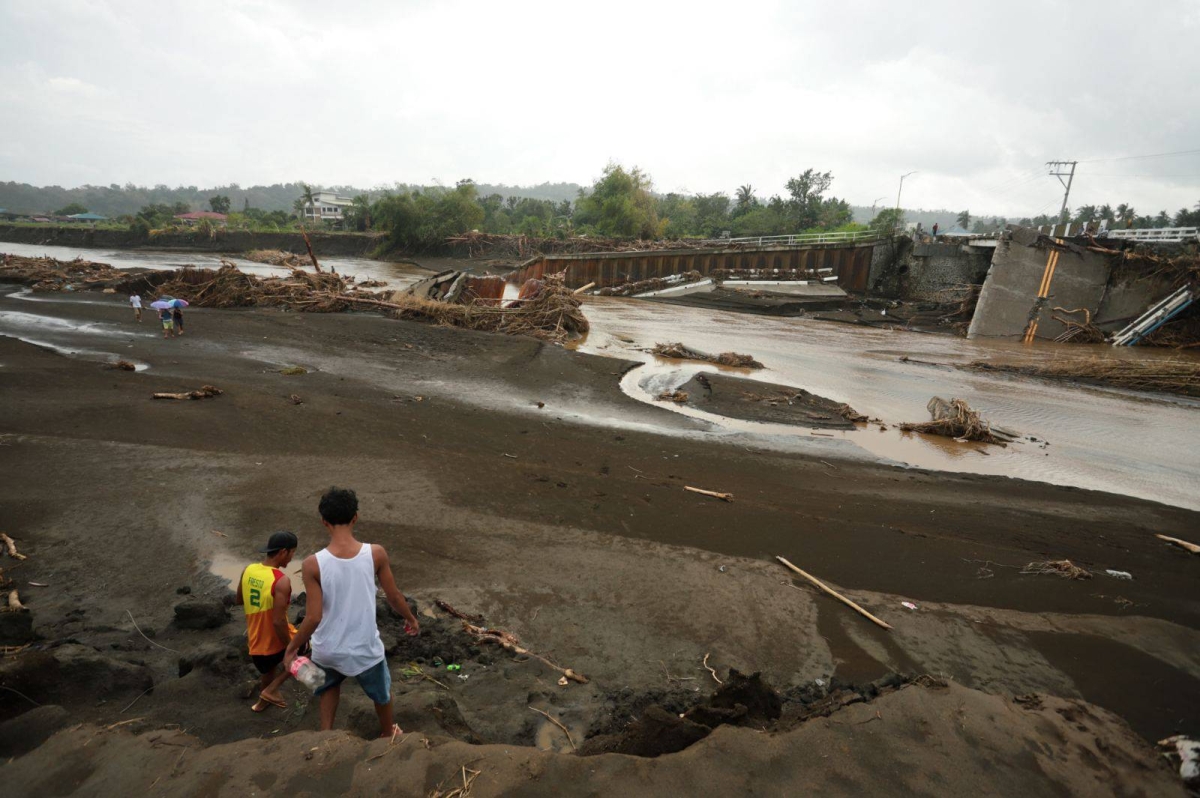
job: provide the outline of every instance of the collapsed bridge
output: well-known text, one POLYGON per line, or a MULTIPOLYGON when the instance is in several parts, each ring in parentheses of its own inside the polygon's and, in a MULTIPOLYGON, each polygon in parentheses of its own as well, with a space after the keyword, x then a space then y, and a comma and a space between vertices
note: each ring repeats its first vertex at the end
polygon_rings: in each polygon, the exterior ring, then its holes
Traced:
POLYGON ((564 273, 567 287, 580 288, 591 284, 599 288, 693 272, 706 276, 739 275, 778 279, 811 280, 834 283, 846 291, 867 291, 872 262, 879 239, 875 232, 864 232, 760 237, 717 240, 689 249, 538 255, 504 278, 519 285, 530 279, 543 279, 546 275, 564 273))

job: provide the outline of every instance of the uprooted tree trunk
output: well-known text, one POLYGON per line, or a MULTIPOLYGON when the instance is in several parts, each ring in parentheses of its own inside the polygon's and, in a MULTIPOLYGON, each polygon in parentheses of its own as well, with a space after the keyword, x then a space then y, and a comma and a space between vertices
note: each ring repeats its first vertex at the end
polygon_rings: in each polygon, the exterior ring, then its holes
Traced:
POLYGON ((902 430, 940 435, 966 441, 979 441, 1000 445, 1017 438, 1016 434, 1009 431, 994 427, 986 421, 963 400, 955 399, 948 401, 935 396, 926 404, 933 420, 928 422, 918 423, 905 423, 900 425, 902 430))

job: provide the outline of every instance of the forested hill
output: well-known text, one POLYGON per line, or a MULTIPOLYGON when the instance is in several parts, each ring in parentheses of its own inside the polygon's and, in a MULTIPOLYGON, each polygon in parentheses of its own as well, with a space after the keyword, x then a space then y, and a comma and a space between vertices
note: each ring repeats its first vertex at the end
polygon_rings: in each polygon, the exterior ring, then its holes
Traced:
MULTIPOLYGON (((229 196, 231 210, 239 211, 248 206, 266 211, 292 211, 295 201, 304 193, 300 182, 242 188, 236 184, 209 188, 156 186, 152 188, 129 185, 85 186, 70 189, 57 186, 38 187, 14 182, 0 182, 0 208, 21 214, 51 213, 77 202, 92 212, 111 217, 137 213, 144 206, 157 203, 172 205, 181 201, 194 210, 209 210, 209 197, 220 195, 229 196)), ((497 193, 501 195, 554 201, 575 200, 582 186, 572 183, 545 183, 529 187, 483 184, 477 185, 480 196, 497 193)), ((364 189, 351 186, 312 186, 352 197, 366 193, 373 201, 388 191, 392 192, 431 187, 397 184, 390 187, 364 189)))

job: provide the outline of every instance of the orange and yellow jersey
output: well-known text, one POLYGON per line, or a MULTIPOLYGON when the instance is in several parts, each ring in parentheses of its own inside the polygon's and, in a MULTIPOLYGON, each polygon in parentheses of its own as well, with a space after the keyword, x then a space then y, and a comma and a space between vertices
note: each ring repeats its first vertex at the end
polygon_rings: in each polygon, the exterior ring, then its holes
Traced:
MULTIPOLYGON (((267 655, 274 654, 286 648, 287 642, 280 639, 273 626, 274 590, 276 583, 285 576, 281 570, 257 563, 246 566, 241 578, 242 599, 248 627, 249 651, 250 655, 267 655)), ((289 630, 294 636, 296 629, 289 623, 289 630)))

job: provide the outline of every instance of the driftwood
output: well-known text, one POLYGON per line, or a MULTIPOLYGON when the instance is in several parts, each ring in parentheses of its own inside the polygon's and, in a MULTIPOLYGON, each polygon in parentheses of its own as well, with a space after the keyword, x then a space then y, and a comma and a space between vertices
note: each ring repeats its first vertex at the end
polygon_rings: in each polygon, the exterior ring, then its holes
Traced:
POLYGON ((1193 554, 1200 554, 1200 545, 1192 543, 1176 538, 1167 536, 1160 534, 1156 534, 1155 537, 1164 541, 1174 544, 1183 548, 1193 554))
POLYGON ((734 367, 757 369, 764 368, 763 364, 755 360, 752 356, 733 352, 729 352, 713 355, 689 348, 679 342, 666 344, 659 343, 649 350, 651 354, 666 358, 701 361, 734 367))
POLYGON ((206 385, 195 391, 177 393, 161 392, 152 394, 152 399, 187 400, 196 400, 216 397, 222 394, 222 390, 210 385, 206 385))
POLYGON ((876 617, 853 601, 830 588, 818 579, 799 568, 780 555, 775 558, 790 569, 804 578, 829 595, 849 606, 879 626, 888 630, 893 629, 890 625, 876 617))
POLYGON ((724 502, 732 502, 733 498, 733 493, 722 493, 718 491, 707 491, 700 487, 693 487, 690 485, 684 485, 683 490, 701 494, 701 496, 711 496, 715 499, 720 499, 724 502))
POLYGON ((579 288, 573 290, 572 294, 580 294, 585 292, 595 286, 595 282, 593 281, 579 288))
POLYGON ((496 644, 515 654, 532 658, 559 672, 565 677, 580 684, 588 684, 587 677, 570 669, 559 666, 548 659, 521 646, 517 638, 512 633, 502 630, 486 628, 464 620, 463 625, 464 630, 479 641, 496 644))
POLYGON ((1059 561, 1038 561, 1028 563, 1020 572, 1021 574, 1052 575, 1074 580, 1090 579, 1093 575, 1085 569, 1074 564, 1069 560, 1064 559, 1059 561))
POLYGON ((901 423, 900 428, 904 431, 912 431, 955 438, 956 440, 977 441, 1001 445, 1016 438, 1016 434, 1009 431, 994 427, 986 421, 963 400, 954 398, 948 402, 940 397, 935 396, 926 404, 933 421, 921 423, 901 423))
POLYGON ((462 612, 443 600, 435 599, 435 605, 444 611, 456 618, 476 624, 482 624, 485 619, 483 615, 472 615, 462 612))
POLYGON ((538 709, 530 706, 529 709, 543 715, 550 721, 564 732, 571 746, 572 750, 576 750, 576 746, 570 733, 566 726, 543 710, 538 709))
POLYGON ((709 671, 715 681, 720 685, 724 683, 717 674, 716 670, 708 665, 708 661, 710 654, 706 653, 703 658, 702 664, 705 669, 709 671))
POLYGON ((27 559, 26 555, 19 553, 14 540, 6 534, 0 532, 0 544, 3 544, 7 552, 8 556, 18 560, 23 560, 27 559))
POLYGON ((307 231, 301 228, 302 235, 305 242, 308 254, 315 270, 318 274, 323 272, 314 253, 307 231))

